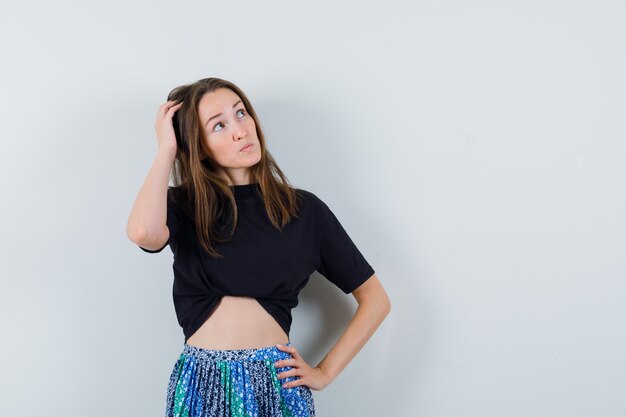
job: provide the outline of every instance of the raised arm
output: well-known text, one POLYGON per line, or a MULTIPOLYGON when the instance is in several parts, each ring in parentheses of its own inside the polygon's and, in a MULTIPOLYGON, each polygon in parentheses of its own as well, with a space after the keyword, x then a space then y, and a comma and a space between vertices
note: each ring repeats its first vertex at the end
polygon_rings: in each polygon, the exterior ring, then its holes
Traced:
POLYGON ((174 101, 169 101, 159 106, 155 128, 157 136, 158 148, 157 154, 132 207, 128 220, 126 229, 127 237, 138 246, 150 250, 156 250, 163 247, 169 238, 169 230, 166 225, 167 215, 167 194, 170 170, 176 156, 176 140, 172 123, 172 116, 182 103, 174 105, 174 101))

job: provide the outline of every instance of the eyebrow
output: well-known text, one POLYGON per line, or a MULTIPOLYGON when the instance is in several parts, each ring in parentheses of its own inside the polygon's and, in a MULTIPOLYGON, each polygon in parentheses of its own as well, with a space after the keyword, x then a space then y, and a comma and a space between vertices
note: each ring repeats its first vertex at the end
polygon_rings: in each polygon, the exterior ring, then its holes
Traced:
MULTIPOLYGON (((219 113, 209 118, 205 123, 205 128, 211 120, 222 115, 222 113, 219 113)), ((232 107, 234 108, 235 107, 240 103, 241 103, 241 100, 238 100, 238 101, 234 103, 232 107)))

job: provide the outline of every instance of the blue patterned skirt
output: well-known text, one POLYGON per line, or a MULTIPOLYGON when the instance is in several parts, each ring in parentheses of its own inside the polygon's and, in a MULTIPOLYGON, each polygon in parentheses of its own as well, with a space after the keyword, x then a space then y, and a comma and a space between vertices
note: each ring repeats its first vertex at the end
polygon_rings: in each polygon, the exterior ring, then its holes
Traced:
POLYGON ((273 365, 275 361, 293 358, 291 354, 281 351, 275 346, 252 349, 220 350, 204 349, 184 343, 183 350, 175 364, 170 377, 167 390, 166 417, 315 417, 315 408, 312 393, 309 387, 304 385, 283 389, 282 384, 300 378, 296 376, 278 379, 277 374, 294 368, 290 366, 278 368, 273 365))

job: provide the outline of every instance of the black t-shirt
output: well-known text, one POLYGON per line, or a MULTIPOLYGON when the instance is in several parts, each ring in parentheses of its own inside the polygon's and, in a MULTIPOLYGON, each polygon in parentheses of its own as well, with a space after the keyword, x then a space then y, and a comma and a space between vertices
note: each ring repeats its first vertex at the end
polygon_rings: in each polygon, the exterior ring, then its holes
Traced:
POLYGON ((288 336, 292 320, 291 309, 297 306, 299 292, 304 288, 313 272, 317 271, 347 294, 352 292, 374 274, 374 269, 366 260, 328 206, 311 192, 295 188, 296 192, 303 196, 298 218, 293 217, 281 232, 274 227, 267 216, 257 183, 232 186, 238 209, 238 222, 232 239, 225 243, 214 243, 214 247, 224 258, 213 258, 206 253, 197 240, 194 223, 183 214, 177 205, 170 186, 167 195, 167 223, 170 233, 169 241, 160 249, 152 251, 139 247, 146 252, 159 253, 169 244, 174 256, 173 265, 173 297, 176 314, 185 337, 185 343, 208 318, 223 295, 245 296, 254 297, 278 323, 288 336))

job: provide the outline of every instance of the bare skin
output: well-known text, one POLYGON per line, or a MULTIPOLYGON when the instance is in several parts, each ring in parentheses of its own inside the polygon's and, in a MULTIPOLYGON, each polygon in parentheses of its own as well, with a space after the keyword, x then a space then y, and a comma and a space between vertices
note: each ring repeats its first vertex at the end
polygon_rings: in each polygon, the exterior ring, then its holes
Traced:
POLYGON ((267 347, 279 343, 286 344, 289 340, 288 336, 275 320, 254 298, 238 296, 224 296, 214 311, 198 330, 188 339, 187 344, 207 349, 241 349, 267 347))

